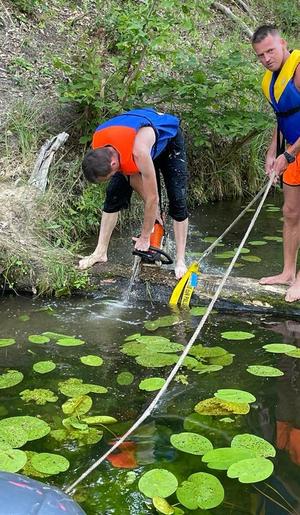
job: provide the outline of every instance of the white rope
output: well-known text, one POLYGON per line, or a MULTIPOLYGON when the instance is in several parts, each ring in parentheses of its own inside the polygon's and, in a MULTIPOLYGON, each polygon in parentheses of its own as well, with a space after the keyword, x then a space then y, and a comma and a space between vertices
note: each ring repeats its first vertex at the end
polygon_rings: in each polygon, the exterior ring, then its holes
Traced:
POLYGON ((260 212, 275 177, 274 171, 265 188, 264 194, 256 210, 245 234, 234 256, 221 281, 205 313, 192 336, 181 355, 177 363, 172 370, 167 378, 165 383, 146 410, 124 435, 103 455, 92 465, 74 482, 65 489, 66 493, 69 493, 110 455, 141 425, 144 420, 148 418, 155 407, 167 389, 169 385, 181 366, 185 358, 188 354, 212 310, 217 299, 238 258, 239 255, 251 231, 260 212))

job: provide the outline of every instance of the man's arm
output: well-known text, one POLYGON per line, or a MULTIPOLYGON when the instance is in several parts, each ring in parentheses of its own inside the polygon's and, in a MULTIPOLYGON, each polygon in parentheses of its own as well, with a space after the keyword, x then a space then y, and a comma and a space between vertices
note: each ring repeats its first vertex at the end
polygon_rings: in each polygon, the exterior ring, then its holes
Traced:
POLYGON ((135 139, 133 150, 133 154, 135 162, 141 173, 143 186, 144 208, 144 221, 140 237, 136 240, 135 249, 144 251, 148 250, 150 243, 150 235, 153 229, 157 213, 157 208, 159 201, 155 169, 151 155, 151 150, 155 142, 155 131, 150 127, 144 127, 139 130, 135 139))

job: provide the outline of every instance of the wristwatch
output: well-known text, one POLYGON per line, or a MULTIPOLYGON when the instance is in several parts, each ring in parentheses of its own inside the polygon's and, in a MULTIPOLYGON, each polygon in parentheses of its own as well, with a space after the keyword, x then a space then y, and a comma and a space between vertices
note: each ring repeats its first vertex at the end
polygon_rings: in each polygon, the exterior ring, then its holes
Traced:
POLYGON ((285 158, 288 163, 288 164, 292 163, 296 160, 295 156, 294 156, 288 152, 286 150, 283 154, 285 158))

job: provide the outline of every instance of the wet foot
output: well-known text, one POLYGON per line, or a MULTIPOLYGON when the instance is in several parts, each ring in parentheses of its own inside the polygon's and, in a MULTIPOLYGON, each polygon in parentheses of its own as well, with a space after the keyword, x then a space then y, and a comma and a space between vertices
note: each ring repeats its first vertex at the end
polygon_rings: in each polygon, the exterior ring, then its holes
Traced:
POLYGON ((181 279, 185 273, 186 273, 187 269, 186 265, 184 261, 177 261, 175 267, 175 275, 177 279, 181 279))
POLYGON ((294 302, 300 300, 300 280, 299 277, 287 291, 285 299, 288 302, 294 302))
POLYGON ((294 282, 295 278, 296 277, 290 274, 282 273, 274 276, 264 277, 258 282, 263 285, 272 285, 277 284, 290 285, 294 282))
POLYGON ((80 260, 78 266, 79 270, 85 270, 91 267, 95 264, 98 263, 102 263, 107 262, 107 256, 103 254, 104 255, 91 254, 91 255, 84 258, 80 260))

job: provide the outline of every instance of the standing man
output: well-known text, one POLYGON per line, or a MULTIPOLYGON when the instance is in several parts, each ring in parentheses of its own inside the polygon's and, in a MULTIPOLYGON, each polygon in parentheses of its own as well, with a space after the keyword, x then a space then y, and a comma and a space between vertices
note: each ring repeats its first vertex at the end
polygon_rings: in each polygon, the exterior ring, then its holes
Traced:
POLYGON ((290 285, 285 298, 289 303, 300 299, 300 273, 296 274, 297 257, 300 244, 300 50, 288 51, 287 43, 280 35, 275 26, 265 25, 258 28, 253 35, 252 40, 253 49, 266 70, 262 84, 263 92, 273 108, 277 119, 277 126, 274 130, 272 140, 266 155, 265 169, 268 176, 275 170, 277 177, 282 176, 284 199, 283 213, 284 219, 283 233, 284 263, 283 271, 279 275, 261 278, 260 284, 286 284, 290 285))
POLYGON ((141 196, 144 202, 144 220, 140 236, 136 239, 135 250, 148 251, 150 244, 150 236, 156 219, 160 220, 157 174, 162 173, 166 187, 169 203, 169 214, 173 218, 176 249, 175 275, 179 279, 186 273, 185 252, 188 224, 187 195, 187 181, 188 177, 183 136, 179 124, 179 118, 169 114, 158 113, 152 109, 135 109, 117 116, 100 125, 95 131, 92 142, 92 149, 88 151, 83 161, 83 171, 87 180, 94 183, 99 183, 110 179, 106 194, 97 247, 91 255, 80 260, 79 269, 84 270, 98 262, 107 262, 107 251, 112 232, 116 225, 119 211, 129 207, 131 195, 134 189, 141 196))

